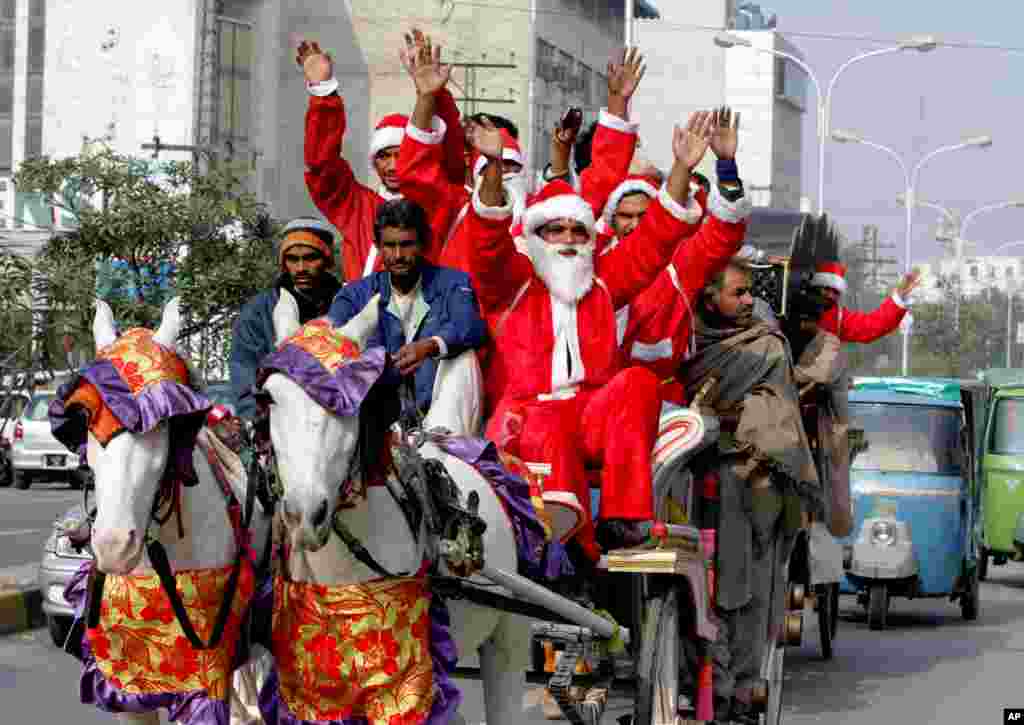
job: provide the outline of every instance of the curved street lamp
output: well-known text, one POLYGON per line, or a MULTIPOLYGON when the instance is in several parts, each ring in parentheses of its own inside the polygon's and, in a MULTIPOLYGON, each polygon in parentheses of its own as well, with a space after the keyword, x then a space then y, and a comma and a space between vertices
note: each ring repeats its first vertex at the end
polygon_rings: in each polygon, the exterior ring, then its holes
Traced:
POLYGON ((821 91, 821 85, 809 66, 803 61, 790 54, 770 48, 761 48, 754 46, 750 40, 724 31, 715 35, 714 43, 722 48, 747 47, 758 52, 766 53, 790 60, 803 69, 808 75, 815 87, 817 99, 817 125, 819 138, 818 161, 818 215, 824 213, 824 187, 825 145, 830 134, 832 94, 839 77, 852 65, 865 59, 907 50, 915 50, 925 52, 935 49, 938 44, 933 36, 914 37, 891 47, 866 52, 849 59, 838 68, 831 78, 823 95, 821 91))
MULTIPOLYGON (((905 211, 905 269, 908 274, 911 269, 911 243, 913 212, 915 205, 915 191, 921 169, 930 160, 943 153, 974 147, 984 148, 992 145, 992 139, 988 135, 969 138, 962 142, 941 147, 932 151, 919 160, 912 170, 908 170, 907 164, 897 152, 887 146, 866 140, 851 132, 838 129, 832 133, 832 138, 838 142, 861 144, 885 152, 897 161, 904 175, 905 183, 904 201, 905 211)), ((903 376, 908 375, 909 361, 909 347, 910 331, 908 325, 903 332, 902 371, 903 376)))

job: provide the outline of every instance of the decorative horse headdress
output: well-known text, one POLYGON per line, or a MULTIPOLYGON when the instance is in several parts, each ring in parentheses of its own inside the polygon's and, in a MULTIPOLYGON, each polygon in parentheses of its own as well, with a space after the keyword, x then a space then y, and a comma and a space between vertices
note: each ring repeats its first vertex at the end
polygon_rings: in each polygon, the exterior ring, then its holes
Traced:
MULTIPOLYGON (((147 433, 166 421, 170 427, 171 454, 165 479, 174 474, 187 485, 196 481, 191 461, 192 448, 212 403, 193 387, 188 367, 173 346, 177 324, 170 325, 173 331, 165 324, 155 333, 147 329, 135 328, 99 347, 95 361, 79 372, 60 388, 48 411, 53 435, 70 450, 84 456, 89 431, 103 447, 122 432, 147 433)), ((113 316, 103 301, 98 303, 98 315, 113 316)), ((170 316, 177 321, 177 301, 169 304, 170 316)))

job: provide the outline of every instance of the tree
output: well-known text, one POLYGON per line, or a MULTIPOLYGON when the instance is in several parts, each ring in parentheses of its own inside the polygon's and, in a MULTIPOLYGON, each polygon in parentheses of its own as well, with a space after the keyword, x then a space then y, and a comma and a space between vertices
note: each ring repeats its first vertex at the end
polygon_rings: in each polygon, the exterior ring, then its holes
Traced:
POLYGON ((31 327, 31 316, 30 303, 31 263, 23 257, 7 252, 0 254, 0 330, 5 331, 0 337, 0 377, 4 370, 27 365, 30 351, 28 345, 31 327))
POLYGON ((14 179, 19 192, 41 193, 46 202, 74 219, 71 230, 55 234, 34 263, 49 304, 78 345, 91 346, 92 300, 98 296, 109 303, 121 328, 155 325, 163 305, 174 293, 181 297, 185 322, 182 337, 207 350, 211 335, 215 338, 210 362, 222 361, 228 353, 225 335, 244 300, 271 283, 276 268, 273 250, 276 226, 264 205, 246 190, 247 170, 230 164, 211 164, 203 172, 186 162, 157 163, 121 155, 102 147, 67 159, 35 158, 24 161, 14 179))

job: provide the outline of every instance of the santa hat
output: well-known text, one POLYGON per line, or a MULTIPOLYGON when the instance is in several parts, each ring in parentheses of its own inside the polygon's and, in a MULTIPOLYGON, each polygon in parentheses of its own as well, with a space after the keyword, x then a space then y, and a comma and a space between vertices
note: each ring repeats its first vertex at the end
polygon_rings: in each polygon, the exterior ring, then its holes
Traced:
POLYGON ((369 153, 371 160, 382 150, 386 148, 400 145, 404 137, 405 129, 409 122, 409 118, 401 114, 390 114, 381 119, 375 128, 371 141, 369 153))
MULTIPOLYGON (((504 128, 498 128, 499 132, 502 138, 503 144, 503 159, 507 161, 515 162, 525 167, 525 161, 521 149, 517 140, 504 128)), ((488 162, 487 158, 474 151, 473 158, 473 177, 477 177, 482 173, 488 162)))
POLYGON ((520 225, 513 227, 511 231, 514 237, 535 234, 539 228, 552 221, 564 218, 572 219, 583 224, 592 236, 595 226, 595 220, 593 211, 589 204, 564 180, 559 179, 548 183, 538 192, 527 198, 527 206, 520 225))
POLYGON ((317 219, 310 217, 300 217, 289 222, 284 228, 279 250, 279 263, 283 269, 285 255, 290 248, 297 246, 308 246, 321 252, 327 258, 329 266, 333 261, 333 256, 334 235, 329 226, 317 219))
POLYGON ((846 291, 846 283, 845 279, 846 271, 846 266, 838 262, 826 262, 818 264, 811 280, 811 285, 815 287, 826 287, 834 289, 842 293, 846 291))
POLYGON ((622 200, 627 196, 638 193, 642 193, 652 199, 656 197, 662 182, 660 178, 651 175, 631 174, 613 190, 606 203, 602 217, 604 223, 610 230, 617 209, 622 200))

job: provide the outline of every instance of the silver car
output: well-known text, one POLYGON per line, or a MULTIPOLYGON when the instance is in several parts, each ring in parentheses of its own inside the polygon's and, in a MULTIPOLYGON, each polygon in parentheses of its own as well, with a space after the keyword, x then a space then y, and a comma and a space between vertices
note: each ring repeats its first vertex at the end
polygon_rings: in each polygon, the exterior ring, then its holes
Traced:
POLYGON ((11 462, 11 450, 13 442, 13 431, 18 420, 30 401, 28 394, 20 391, 0 391, 0 488, 8 486, 12 483, 13 473, 11 462))
POLYGON ((36 394, 15 424, 12 437, 11 456, 14 487, 20 489, 28 489, 34 479, 69 480, 73 488, 79 488, 87 481, 85 471, 80 471, 79 457, 63 446, 52 434, 48 414, 49 404, 57 394, 51 391, 36 394))
POLYGON ((63 596, 64 588, 82 564, 92 559, 93 555, 88 543, 78 552, 73 545, 67 532, 81 530, 85 522, 85 513, 81 504, 74 506, 54 522, 53 530, 44 545, 43 557, 39 569, 38 579, 42 598, 42 607, 51 636, 56 646, 64 648, 72 629, 74 612, 63 596))

